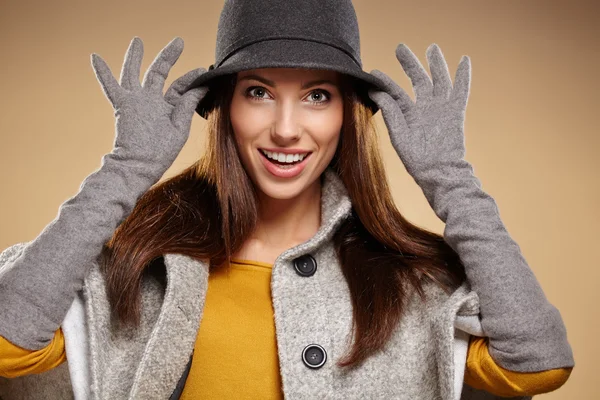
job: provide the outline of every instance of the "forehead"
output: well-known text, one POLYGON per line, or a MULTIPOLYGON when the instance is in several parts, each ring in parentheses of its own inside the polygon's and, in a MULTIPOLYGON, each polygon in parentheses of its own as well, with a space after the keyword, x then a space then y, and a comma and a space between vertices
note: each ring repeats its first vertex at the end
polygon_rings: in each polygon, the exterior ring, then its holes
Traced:
POLYGON ((341 74, 336 71, 317 69, 293 68, 262 68, 258 69, 252 69, 238 72, 237 75, 238 80, 244 77, 251 76, 258 76, 274 82, 279 82, 283 83, 288 82, 293 82, 304 83, 304 82, 324 79, 325 80, 329 80, 336 84, 340 84, 341 74))

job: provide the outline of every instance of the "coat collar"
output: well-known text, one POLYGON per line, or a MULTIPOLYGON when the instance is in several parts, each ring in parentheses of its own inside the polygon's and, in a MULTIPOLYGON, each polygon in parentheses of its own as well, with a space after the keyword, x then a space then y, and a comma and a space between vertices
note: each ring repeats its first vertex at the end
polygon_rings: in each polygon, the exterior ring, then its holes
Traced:
POLYGON ((283 252, 276 260, 275 264, 293 259, 303 254, 312 252, 324 244, 329 242, 342 222, 351 215, 352 209, 352 205, 347 190, 338 174, 329 167, 324 171, 321 198, 321 223, 319 228, 315 235, 308 240, 283 252))

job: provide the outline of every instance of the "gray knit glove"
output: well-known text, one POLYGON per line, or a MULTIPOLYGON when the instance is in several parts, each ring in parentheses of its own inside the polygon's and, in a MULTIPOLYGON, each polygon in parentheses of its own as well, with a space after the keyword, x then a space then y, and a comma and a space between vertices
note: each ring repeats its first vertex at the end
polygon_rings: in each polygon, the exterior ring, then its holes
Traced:
POLYGON ((141 85, 139 79, 143 53, 143 41, 138 37, 134 37, 127 51, 121 73, 121 85, 116 81, 104 60, 96 54, 92 54, 92 64, 98 80, 106 96, 115 110, 116 122, 116 134, 113 153, 125 159, 139 161, 146 167, 153 166, 149 171, 157 181, 172 164, 185 144, 189 136, 191 122, 197 105, 209 89, 204 86, 192 89, 184 93, 185 88, 206 71, 203 67, 192 70, 175 81, 163 96, 164 83, 170 70, 182 53, 184 44, 181 38, 177 37, 163 48, 147 71, 141 85))
POLYGON ((454 87, 446 63, 439 46, 432 44, 426 51, 432 77, 431 79, 415 55, 403 43, 396 48, 396 57, 411 80, 415 94, 415 102, 389 77, 377 70, 370 72, 387 84, 384 90, 369 90, 369 96, 380 107, 393 146, 408 171, 420 187, 438 217, 445 222, 444 239, 459 255, 472 288, 479 295, 482 326, 486 336, 490 337, 490 355, 504 368, 515 371, 532 372, 574 365, 572 350, 567 340, 565 327, 559 312, 546 298, 538 282, 523 256, 518 245, 510 236, 501 220, 496 202, 491 196, 482 190, 481 181, 474 175, 472 165, 465 160, 464 121, 471 75, 470 58, 463 55, 457 69, 454 87))
POLYGON ((62 322, 78 291, 82 289, 84 278, 102 250, 104 243, 111 238, 116 228, 130 213, 140 197, 159 180, 175 159, 188 138, 191 122, 196 106, 208 89, 202 86, 185 92, 186 87, 206 70, 202 68, 196 69, 175 80, 163 97, 162 92, 167 74, 183 50, 182 38, 175 38, 158 55, 149 68, 140 86, 139 73, 143 53, 141 40, 136 37, 131 43, 127 52, 121 78, 121 86, 116 82, 105 62, 96 54, 92 54, 92 64, 102 88, 116 111, 116 136, 113 150, 102 158, 102 167, 85 178, 78 193, 64 202, 59 209, 58 215, 33 241, 14 244, 0 254, 0 336, 23 348, 37 350, 48 345, 62 322))
POLYGON ((457 68, 455 83, 453 88, 447 65, 439 47, 435 44, 431 45, 427 51, 433 82, 417 58, 406 45, 400 43, 395 54, 413 83, 415 95, 415 101, 389 77, 380 71, 374 70, 370 73, 383 81, 387 86, 385 91, 370 91, 368 96, 380 106, 393 146, 409 173, 422 187, 426 196, 430 203, 436 200, 435 191, 439 189, 439 180, 463 178, 469 179, 473 173, 469 163, 464 160, 465 153, 464 122, 469 91, 471 70, 469 56, 463 56, 457 68))

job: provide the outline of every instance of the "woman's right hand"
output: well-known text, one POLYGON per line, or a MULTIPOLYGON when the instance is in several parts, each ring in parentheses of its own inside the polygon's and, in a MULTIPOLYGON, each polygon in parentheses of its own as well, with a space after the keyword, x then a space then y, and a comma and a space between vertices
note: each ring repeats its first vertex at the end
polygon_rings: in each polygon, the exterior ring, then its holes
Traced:
POLYGON ((126 54, 121 73, 121 84, 117 82, 105 61, 95 53, 92 54, 92 65, 103 90, 114 109, 116 118, 116 136, 112 153, 123 159, 143 163, 144 169, 153 166, 152 171, 162 175, 171 166, 188 139, 192 118, 197 105, 209 89, 203 86, 184 91, 196 78, 207 71, 203 68, 197 68, 176 79, 163 96, 164 84, 170 70, 183 51, 183 39, 177 37, 164 47, 149 67, 141 85, 139 81, 140 68, 143 56, 143 42, 137 35, 131 42, 126 54))

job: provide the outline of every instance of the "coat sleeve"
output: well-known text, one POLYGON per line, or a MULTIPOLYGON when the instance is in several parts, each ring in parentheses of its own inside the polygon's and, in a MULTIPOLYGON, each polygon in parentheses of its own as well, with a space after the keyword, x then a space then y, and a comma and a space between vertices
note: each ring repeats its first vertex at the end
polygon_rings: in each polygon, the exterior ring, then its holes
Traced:
POLYGON ((48 346, 39 350, 30 350, 22 348, 12 343, 0 335, 0 377, 13 378, 26 375, 37 374, 47 371, 56 367, 63 363, 66 359, 65 342, 63 333, 61 328, 59 328, 48 346))
POLYGON ((480 389, 502 397, 525 396, 532 396, 556 390, 566 382, 572 371, 572 367, 551 369, 537 372, 518 372, 507 370, 498 365, 490 355, 488 347, 489 341, 486 337, 471 336, 468 349, 464 381, 473 388, 480 389))

